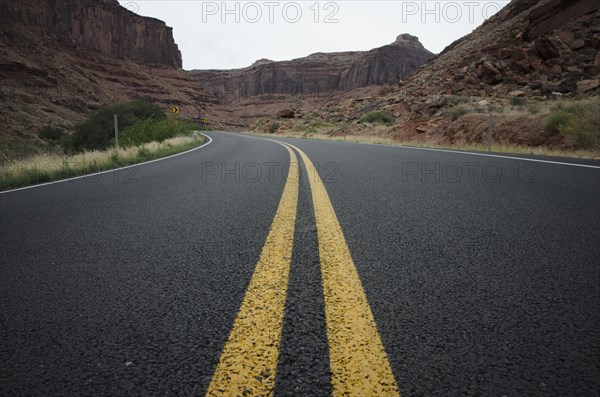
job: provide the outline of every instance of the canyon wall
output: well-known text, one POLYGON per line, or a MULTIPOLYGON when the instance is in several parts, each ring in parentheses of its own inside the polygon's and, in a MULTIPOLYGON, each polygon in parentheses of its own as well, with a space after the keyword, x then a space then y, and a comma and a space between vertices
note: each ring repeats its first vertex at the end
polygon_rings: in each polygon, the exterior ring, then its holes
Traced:
POLYGON ((357 88, 375 85, 396 84, 403 78, 414 71, 435 55, 425 49, 416 37, 403 33, 391 44, 369 51, 359 52, 318 53, 290 61, 275 62, 263 59, 246 68, 233 70, 196 70, 189 72, 207 91, 212 93, 224 103, 231 103, 237 100, 262 95, 318 95, 349 91, 357 88))
POLYGON ((88 51, 118 58, 123 58, 150 64, 158 64, 174 68, 182 68, 181 54, 174 40, 172 29, 160 20, 140 16, 120 6, 117 0, 2 0, 0 4, 0 33, 4 34, 16 25, 25 26, 45 33, 60 41, 62 46, 70 46, 79 51, 88 51))

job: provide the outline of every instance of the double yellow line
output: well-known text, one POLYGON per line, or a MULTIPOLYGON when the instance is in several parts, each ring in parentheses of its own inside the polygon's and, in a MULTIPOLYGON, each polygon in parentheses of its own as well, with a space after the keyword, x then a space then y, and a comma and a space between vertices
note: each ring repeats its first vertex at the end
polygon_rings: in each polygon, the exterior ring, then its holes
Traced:
POLYGON ((398 396, 399 392, 372 313, 338 220, 324 185, 311 161, 303 151, 292 145, 277 141, 288 150, 290 157, 290 168, 282 197, 255 271, 208 389, 207 396, 273 396, 283 323, 287 287, 291 262, 296 219, 299 185, 299 164, 294 149, 299 153, 308 171, 316 222, 324 294, 327 336, 329 345, 333 392, 333 396, 398 396))

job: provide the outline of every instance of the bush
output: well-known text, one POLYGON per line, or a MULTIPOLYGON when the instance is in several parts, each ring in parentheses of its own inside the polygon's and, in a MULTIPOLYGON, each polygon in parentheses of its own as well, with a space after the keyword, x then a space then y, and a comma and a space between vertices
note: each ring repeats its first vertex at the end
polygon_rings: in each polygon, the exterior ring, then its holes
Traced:
POLYGON ((543 125, 545 134, 549 136, 560 134, 574 136, 576 147, 580 149, 589 149, 596 150, 600 149, 600 115, 597 109, 600 109, 600 99, 595 98, 593 99, 573 102, 555 107, 545 119, 543 125))
POLYGON ((514 96, 516 97, 511 97, 510 102, 511 105, 517 107, 523 107, 525 103, 525 101, 523 98, 514 96))
POLYGON ((449 114, 453 122, 457 120, 464 115, 470 113, 470 109, 466 107, 462 106, 458 106, 449 110, 449 114))
POLYGON ((272 122, 269 126, 269 131, 270 133, 274 133, 280 128, 280 124, 277 122, 272 122))
POLYGON ((59 141, 63 138, 64 134, 64 130, 59 128, 55 128, 50 126, 46 126, 42 128, 41 128, 38 133, 38 137, 44 140, 49 141, 59 141))
POLYGON ((160 142, 177 136, 188 135, 199 128, 197 125, 192 123, 175 119, 166 119, 158 121, 151 119, 143 119, 128 127, 123 130, 120 135, 120 140, 123 146, 136 146, 150 142, 160 142))
POLYGON ((260 130, 268 119, 267 117, 263 116, 262 116, 254 122, 253 129, 254 130, 260 130))
POLYGON ((75 132, 64 144, 65 150, 70 151, 95 150, 102 150, 107 148, 113 144, 114 138, 114 114, 117 114, 118 118, 119 129, 122 131, 133 125, 141 120, 151 119, 155 121, 165 120, 166 114, 156 105, 145 102, 131 102, 111 105, 102 108, 92 115, 84 122, 77 127, 75 132))
POLYGON ((360 122, 367 123, 375 123, 380 122, 385 124, 389 124, 394 121, 394 117, 387 111, 375 111, 367 114, 363 116, 360 120, 360 122))
POLYGON ((30 157, 43 153, 44 149, 42 144, 32 141, 23 140, 15 138, 10 138, 0 137, 0 164, 13 162, 13 160, 30 157))
POLYGON ((546 136, 554 136, 560 133, 561 126, 564 126, 568 122, 569 116, 566 111, 560 110, 555 110, 548 115, 543 122, 543 126, 544 132, 546 136))
POLYGON ((296 123, 292 128, 293 131, 301 132, 305 132, 309 130, 309 126, 308 123, 304 122, 299 122, 301 123, 296 123))
POLYGON ((528 104, 526 107, 527 111, 531 114, 533 114, 533 115, 541 113, 541 106, 538 104, 534 103, 532 104, 528 104))
POLYGON ((490 104, 489 106, 488 104, 488 110, 489 112, 501 114, 504 113, 504 107, 499 106, 494 104, 490 104))

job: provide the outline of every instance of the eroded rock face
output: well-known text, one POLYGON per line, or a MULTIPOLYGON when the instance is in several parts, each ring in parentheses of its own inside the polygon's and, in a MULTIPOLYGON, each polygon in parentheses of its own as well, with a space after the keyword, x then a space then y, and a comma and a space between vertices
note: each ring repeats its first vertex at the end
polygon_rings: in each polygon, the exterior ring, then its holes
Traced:
POLYGON ((197 80, 203 83, 206 89, 214 94, 223 102, 230 103, 236 100, 265 94, 310 95, 327 94, 335 92, 345 92, 357 88, 373 85, 395 84, 422 65, 434 55, 423 47, 416 37, 406 34, 399 36, 392 44, 364 52, 318 53, 290 61, 276 62, 261 59, 248 68, 224 71, 214 70, 198 70, 190 72, 197 80))
POLYGON ((597 0, 514 0, 472 33, 451 44, 438 56, 405 81, 401 90, 405 97, 425 99, 432 95, 441 93, 466 96, 478 96, 511 97, 510 92, 523 91, 525 97, 553 96, 557 93, 573 96, 578 93, 597 93, 599 88, 589 83, 577 85, 581 81, 595 81, 600 75, 600 11, 597 0))
POLYGON ((200 116, 209 116, 211 124, 217 128, 225 122, 238 126, 242 123, 226 109, 219 106, 216 98, 203 90, 201 85, 181 69, 181 57, 169 28, 161 21, 139 16, 120 6, 116 0, 0 0, 0 126, 0 138, 35 140, 37 131, 41 126, 49 125, 70 130, 90 113, 107 104, 137 100, 142 100, 157 104, 167 111, 177 104, 181 110, 180 117, 191 119, 200 116))
POLYGON ((181 54, 173 38, 172 29, 160 20, 140 16, 120 6, 117 0, 1 0, 0 5, 0 14, 1 20, 0 29, 1 33, 9 32, 16 26, 37 29, 56 38, 64 46, 71 46, 78 50, 89 51, 117 58, 123 58, 151 64, 158 64, 180 69, 182 65, 181 54))

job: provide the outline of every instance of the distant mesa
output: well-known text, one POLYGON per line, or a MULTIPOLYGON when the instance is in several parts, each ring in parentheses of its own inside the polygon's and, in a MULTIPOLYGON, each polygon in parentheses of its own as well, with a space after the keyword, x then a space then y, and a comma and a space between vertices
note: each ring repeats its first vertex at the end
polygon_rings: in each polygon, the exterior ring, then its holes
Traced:
POLYGON ((195 70, 190 72, 199 82, 211 82, 205 85, 212 94, 224 103, 230 103, 235 100, 268 94, 296 95, 331 94, 350 91, 359 88, 374 85, 395 84, 417 69, 435 55, 424 48, 417 37, 409 34, 400 34, 392 44, 366 51, 355 51, 326 53, 320 52, 288 61, 274 61, 267 59, 260 59, 247 68, 232 70, 195 70))
POLYGON ((403 34, 400 34, 396 39, 394 43, 395 43, 416 42, 420 44, 419 38, 410 34, 406 33, 403 34))
POLYGON ((254 62, 251 66, 252 67, 266 64, 273 63, 274 61, 264 58, 263 58, 254 62))

